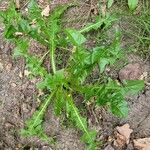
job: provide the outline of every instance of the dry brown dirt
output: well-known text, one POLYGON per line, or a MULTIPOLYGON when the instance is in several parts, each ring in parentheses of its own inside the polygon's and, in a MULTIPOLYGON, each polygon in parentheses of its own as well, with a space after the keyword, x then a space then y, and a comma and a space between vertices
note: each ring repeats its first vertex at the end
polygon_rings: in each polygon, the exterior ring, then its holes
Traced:
MULTIPOLYGON (((23 127, 26 119, 31 116, 34 111, 38 105, 37 100, 37 91, 35 87, 34 81, 30 81, 25 77, 20 75, 24 70, 24 59, 18 59, 14 60, 11 55, 12 53, 13 46, 3 39, 2 34, 4 28, 0 22, 0 150, 29 150, 33 149, 44 150, 85 150, 85 145, 79 140, 80 134, 78 131, 73 128, 66 128, 61 125, 61 120, 53 115, 50 105, 44 117, 44 128, 47 134, 51 136, 51 135, 56 137, 57 141, 55 146, 52 146, 36 137, 32 137, 28 138, 22 137, 19 133, 19 129, 23 127)), ((141 138, 150 136, 150 84, 145 84, 144 89, 138 95, 134 96, 128 96, 127 100, 129 107, 129 114, 127 118, 120 119, 114 116, 108 112, 103 108, 99 107, 94 109, 90 109, 88 117, 89 126, 95 128, 98 132, 97 139, 102 140, 104 143, 102 147, 97 149, 110 150, 117 149, 113 146, 113 142, 115 138, 114 133, 116 127, 128 123, 133 131, 131 138, 130 143, 123 148, 126 150, 134 150, 133 139, 141 138)), ((140 64, 142 73, 147 73, 146 77, 144 78, 146 83, 150 82, 149 81, 150 69, 150 62, 144 60, 138 56, 133 54, 126 56, 130 63, 136 63, 140 64)), ((0 1, 0 8, 4 9, 7 3, 4 1, 0 1)), ((83 0, 79 2, 83 4, 83 0)), ((74 27, 74 24, 70 25, 74 27)), ((118 74, 117 70, 115 74, 118 74)), ((87 8, 84 9, 87 11, 87 8)), ((89 7, 88 5, 85 7, 89 7)), ((82 6, 81 8, 86 6, 82 6)))

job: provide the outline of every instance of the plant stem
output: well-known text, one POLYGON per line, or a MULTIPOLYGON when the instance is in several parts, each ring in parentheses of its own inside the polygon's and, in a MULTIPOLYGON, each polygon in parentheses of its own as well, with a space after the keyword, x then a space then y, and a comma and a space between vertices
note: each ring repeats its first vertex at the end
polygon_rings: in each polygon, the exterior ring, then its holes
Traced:
POLYGON ((55 51, 55 47, 54 42, 55 41, 51 40, 51 57, 50 55, 51 59, 52 68, 54 75, 56 73, 56 69, 55 60, 55 55, 54 57, 55 53, 54 54, 55 51))
POLYGON ((46 109, 53 96, 55 92, 54 90, 50 95, 48 99, 47 99, 45 103, 42 107, 42 109, 41 109, 39 114, 37 116, 31 128, 34 128, 35 125, 38 120, 44 112, 46 109))

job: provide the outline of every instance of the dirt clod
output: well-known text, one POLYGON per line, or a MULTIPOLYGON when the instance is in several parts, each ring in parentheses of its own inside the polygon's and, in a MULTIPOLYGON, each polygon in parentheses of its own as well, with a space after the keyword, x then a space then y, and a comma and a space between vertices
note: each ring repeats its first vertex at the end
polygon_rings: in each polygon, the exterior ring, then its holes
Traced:
POLYGON ((142 73, 142 70, 140 64, 136 63, 134 64, 129 64, 127 65, 119 71, 119 79, 122 80, 127 79, 132 80, 139 79, 142 73))
POLYGON ((150 138, 142 138, 144 139, 140 139, 134 140, 134 145, 136 150, 150 150, 150 138))
POLYGON ((117 132, 115 136, 116 138, 116 140, 114 142, 114 146, 115 146, 119 149, 121 150, 125 145, 125 144, 129 144, 130 134, 134 131, 131 129, 130 128, 129 124, 125 124, 125 125, 118 127, 120 126, 116 127, 117 132))
POLYGON ((131 129, 130 128, 129 124, 126 124, 120 127, 119 126, 117 127, 116 128, 119 134, 123 135, 125 137, 127 145, 129 142, 130 134, 134 131, 131 129))

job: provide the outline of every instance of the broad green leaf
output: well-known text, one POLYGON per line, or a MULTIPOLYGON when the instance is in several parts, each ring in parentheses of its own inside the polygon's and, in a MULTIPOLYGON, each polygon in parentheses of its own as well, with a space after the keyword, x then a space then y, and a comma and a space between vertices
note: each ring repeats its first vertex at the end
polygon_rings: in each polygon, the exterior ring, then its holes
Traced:
POLYGON ((128 0, 128 5, 130 10, 134 10, 136 8, 138 4, 138 0, 128 0))
POLYGON ((96 47, 94 48, 93 49, 91 54, 91 58, 92 64, 95 63, 99 63, 100 59, 106 56, 106 52, 107 53, 109 52, 103 47, 96 47))
POLYGON ((124 99, 123 95, 120 93, 115 93, 109 98, 111 98, 111 102, 108 103, 109 109, 114 115, 121 117, 126 117, 128 114, 128 107, 127 103, 124 99))
POLYGON ((86 41, 86 38, 78 31, 74 29, 66 29, 65 31, 71 43, 76 46, 80 46, 82 44, 86 41))
POLYGON ((110 64, 109 63, 109 60, 106 58, 101 58, 98 64, 99 64, 100 72, 101 73, 103 73, 105 69, 106 65, 110 64))
POLYGON ((68 71, 70 75, 71 81, 74 81, 75 78, 75 82, 82 82, 82 84, 85 79, 89 74, 93 68, 93 67, 95 64, 94 65, 91 63, 91 59, 90 52, 86 51, 86 50, 79 47, 77 47, 75 52, 72 55, 71 59, 69 63, 68 71))
POLYGON ((144 81, 142 80, 124 80, 123 83, 124 87, 122 89, 123 93, 126 94, 136 94, 141 90, 143 89, 144 85, 144 81))
POLYGON ((115 0, 108 0, 107 3, 107 7, 109 8, 113 5, 114 1, 115 0))

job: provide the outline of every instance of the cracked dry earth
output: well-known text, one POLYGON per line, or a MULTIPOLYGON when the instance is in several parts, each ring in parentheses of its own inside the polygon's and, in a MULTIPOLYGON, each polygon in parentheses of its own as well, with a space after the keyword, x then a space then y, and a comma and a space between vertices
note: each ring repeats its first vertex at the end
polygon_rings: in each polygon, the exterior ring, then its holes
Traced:
MULTIPOLYGON (((60 122, 60 119, 52 115, 52 110, 50 106, 45 114, 44 123, 44 129, 48 136, 53 136, 58 140, 55 146, 48 145, 48 143, 41 141, 38 137, 34 137, 26 138, 19 135, 19 129, 23 127, 25 122, 26 118, 30 117, 38 105, 37 96, 38 92, 35 88, 35 81, 30 81, 25 77, 23 76, 24 68, 24 60, 20 59, 14 60, 11 55, 13 46, 7 42, 2 38, 3 27, 0 23, 0 150, 31 150, 35 149, 42 150, 85 150, 85 145, 79 140, 80 134, 78 131, 72 128, 67 129, 63 127, 60 122)), ((124 150, 134 150, 133 139, 143 138, 150 137, 150 85, 146 83, 144 88, 137 96, 128 96, 127 99, 129 106, 129 114, 127 118, 121 119, 115 117, 103 108, 96 108, 93 113, 88 116, 88 121, 90 126, 97 129, 98 133, 97 138, 98 140, 102 140, 104 143, 102 147, 97 149, 108 150, 112 150, 116 149, 113 145, 115 127, 128 123, 133 131, 131 135, 131 139, 129 144, 124 147, 124 150)), ((142 73, 147 73, 145 78, 145 82, 149 84, 150 66, 150 62, 144 62, 140 57, 133 55, 128 56, 129 63, 136 63, 140 64, 142 73)))

